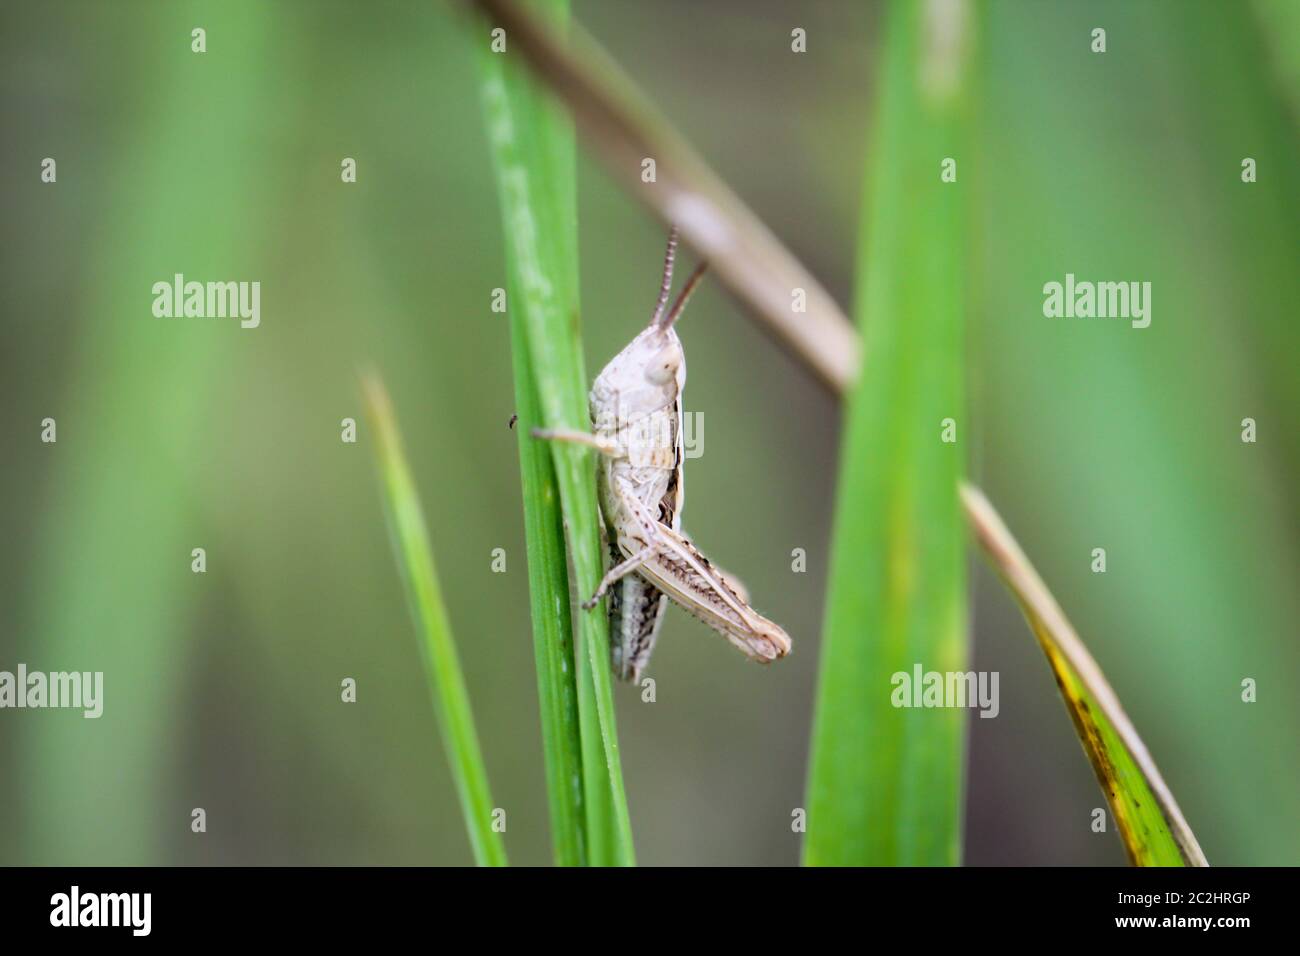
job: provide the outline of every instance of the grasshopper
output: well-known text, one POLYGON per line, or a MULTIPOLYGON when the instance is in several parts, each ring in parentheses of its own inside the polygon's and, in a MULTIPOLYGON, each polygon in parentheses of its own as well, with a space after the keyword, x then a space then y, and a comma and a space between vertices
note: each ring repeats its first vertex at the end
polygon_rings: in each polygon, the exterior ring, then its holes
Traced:
POLYGON ((623 680, 638 681, 647 664, 662 624, 667 598, 721 633, 750 658, 767 663, 788 654, 792 643, 783 629, 755 612, 742 585, 711 563, 680 529, 684 501, 681 397, 686 378, 684 352, 673 326, 707 267, 702 262, 691 275, 671 308, 665 311, 670 293, 677 240, 676 227, 670 231, 659 297, 649 325, 606 365, 593 384, 589 398, 593 433, 562 429, 533 429, 536 438, 582 444, 599 451, 598 485, 603 537, 612 562, 594 594, 581 606, 588 611, 609 594, 612 670, 623 680))

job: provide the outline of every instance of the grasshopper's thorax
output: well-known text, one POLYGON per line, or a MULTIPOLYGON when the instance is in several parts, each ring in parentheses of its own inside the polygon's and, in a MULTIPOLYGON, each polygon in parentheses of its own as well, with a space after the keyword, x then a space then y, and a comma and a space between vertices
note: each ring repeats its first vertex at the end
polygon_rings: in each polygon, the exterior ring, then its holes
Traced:
MULTIPOLYGON (((671 522, 680 511, 680 468, 681 458, 680 397, 686 374, 682 344, 673 330, 650 325, 611 361, 596 379, 591 392, 591 414, 595 433, 619 447, 621 455, 606 459, 601 471, 602 506, 615 511, 620 507, 616 484, 623 484, 622 490, 640 500, 653 514, 671 522)), ((606 511, 607 520, 617 517, 606 511)))

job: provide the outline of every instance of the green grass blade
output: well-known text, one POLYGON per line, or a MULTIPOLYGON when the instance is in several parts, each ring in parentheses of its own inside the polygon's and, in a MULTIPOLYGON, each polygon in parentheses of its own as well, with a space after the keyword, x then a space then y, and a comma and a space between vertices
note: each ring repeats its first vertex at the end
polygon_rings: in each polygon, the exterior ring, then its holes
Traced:
POLYGON ((559 492, 549 448, 531 438, 531 429, 542 424, 534 382, 528 360, 526 338, 517 309, 510 314, 512 359, 515 381, 518 435, 531 606, 545 767, 554 856, 558 865, 576 866, 586 864, 581 746, 573 650, 569 579, 559 492))
POLYGON ((805 862, 815 865, 949 865, 959 863, 964 716, 961 708, 895 708, 891 702, 894 673, 965 671, 967 657, 963 527, 957 492, 961 471, 961 445, 941 442, 941 421, 951 418, 962 429, 963 222, 961 186, 940 181, 940 158, 960 155, 960 77, 935 74, 924 53, 933 48, 921 4, 907 3, 890 8, 871 174, 868 178, 864 238, 859 254, 857 314, 867 356, 859 383, 849 397, 833 535, 827 615, 813 733, 805 862))
POLYGON ((962 497, 987 553, 1018 600, 1046 656, 1082 744, 1110 806, 1130 861, 1137 866, 1207 866, 1206 858, 1167 785, 1108 682, 1009 531, 980 491, 967 487, 962 497))
POLYGON ((503 838, 492 826, 493 805, 468 695, 442 597, 420 501, 406 461, 399 432, 386 391, 377 376, 366 376, 363 381, 368 414, 376 436, 376 451, 390 531, 421 646, 435 712, 477 864, 503 867, 507 862, 503 838))
MULTIPOLYGON (((588 426, 585 373, 578 322, 578 275, 576 217, 576 176, 572 124, 508 53, 491 53, 486 26, 479 22, 484 100, 490 146, 499 184, 511 291, 508 309, 517 314, 542 422, 548 427, 584 428, 588 426)), ((634 855, 617 739, 609 662, 607 619, 600 612, 580 613, 575 664, 582 757, 588 861, 596 865, 631 865, 634 855)), ((555 471, 577 592, 585 596, 595 591, 603 570, 596 503, 595 466, 586 450, 555 442, 549 449, 555 471)), ((567 22, 568 4, 562 0, 546 0, 532 5, 555 23, 567 22)))

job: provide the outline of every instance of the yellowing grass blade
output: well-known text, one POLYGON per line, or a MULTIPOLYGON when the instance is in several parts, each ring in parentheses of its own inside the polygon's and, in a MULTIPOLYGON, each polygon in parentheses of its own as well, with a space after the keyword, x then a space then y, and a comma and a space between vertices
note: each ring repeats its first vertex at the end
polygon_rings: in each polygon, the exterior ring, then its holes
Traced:
POLYGON ((963 502, 982 545, 1017 599, 1050 664, 1082 744, 1106 796, 1131 863, 1144 866, 1208 866, 1206 858, 1154 762, 1105 677, 1003 522, 981 492, 970 486, 963 488, 963 502))

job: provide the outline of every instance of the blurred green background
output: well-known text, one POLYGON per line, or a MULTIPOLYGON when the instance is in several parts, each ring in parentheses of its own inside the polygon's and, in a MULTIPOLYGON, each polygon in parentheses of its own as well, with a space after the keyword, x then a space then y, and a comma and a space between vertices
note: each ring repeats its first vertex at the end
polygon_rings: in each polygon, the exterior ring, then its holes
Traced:
MULTIPOLYGON (((340 442, 340 419, 362 417, 356 370, 371 361, 389 382, 420 487, 512 862, 549 861, 508 354, 505 318, 490 311, 491 289, 506 285, 499 215, 482 126, 472 43, 487 42, 443 2, 85 2, 4 6, 0 31, 4 304, 0 340, 0 669, 104 670, 105 713, 0 710, 0 863, 467 863, 470 858, 383 520, 364 423, 358 445, 340 442), (261 328, 226 320, 153 318, 150 286, 181 271, 191 279, 261 281, 261 328), (58 184, 40 183, 42 158, 57 159, 58 184), (45 416, 58 420, 58 444, 38 440, 45 416), (193 547, 207 548, 208 573, 190 573, 193 547), (207 29, 207 53, 191 53, 190 29, 207 29), (357 159, 358 182, 340 183, 342 158, 357 159), (358 680, 358 702, 340 702, 342 678, 358 680), (207 810, 207 833, 190 832, 193 807, 207 810), (507 573, 491 572, 493 548, 506 549, 507 573)), ((1297 415, 1297 4, 979 3, 982 135, 958 176, 977 193, 967 460, 1105 669, 1214 864, 1300 864, 1297 415), (1042 285, 1065 276, 1153 283, 1153 325, 1043 318, 1042 285), (1088 52, 1094 26, 1108 29, 1108 53, 1088 52), (1108 549, 1108 573, 1089 572, 1092 548, 1108 549), (1245 416, 1258 420, 1258 444, 1238 440, 1245 416), (1259 681, 1259 702, 1239 702, 1244 677, 1259 681), (1245 156, 1258 160, 1259 182, 1240 182, 1245 156)), ((691 369, 685 407, 704 416, 704 456, 690 462, 686 528, 795 639, 794 656, 768 670, 748 665, 713 632, 671 609, 652 666, 657 702, 619 687, 620 740, 641 863, 796 863, 790 810, 802 806, 839 421, 837 403, 707 282, 680 327, 691 369), (791 549, 807 549, 808 573, 791 573, 791 549)), ((574 12, 841 301, 849 299, 880 13, 873 4, 575 0, 574 12), (808 30, 808 53, 790 53, 792 27, 808 30)), ((1121 864, 1118 838, 1090 832, 1091 809, 1104 804, 1037 646, 1001 587, 979 563, 972 579, 974 667, 1001 672, 1000 717, 970 720, 965 855, 968 864, 1121 864)), ((653 304, 665 230, 579 153, 584 340, 592 373, 642 326, 653 304)))

